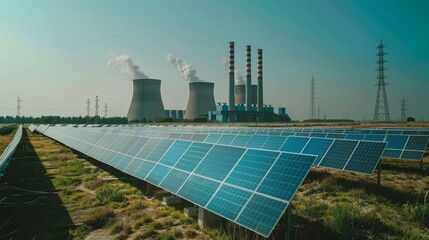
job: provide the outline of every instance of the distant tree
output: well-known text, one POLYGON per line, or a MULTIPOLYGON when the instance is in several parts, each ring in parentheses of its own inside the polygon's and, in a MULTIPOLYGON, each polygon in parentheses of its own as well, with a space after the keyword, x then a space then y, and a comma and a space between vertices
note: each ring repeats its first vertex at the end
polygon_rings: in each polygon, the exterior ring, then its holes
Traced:
POLYGON ((413 117, 407 117, 407 122, 415 122, 415 118, 413 117))

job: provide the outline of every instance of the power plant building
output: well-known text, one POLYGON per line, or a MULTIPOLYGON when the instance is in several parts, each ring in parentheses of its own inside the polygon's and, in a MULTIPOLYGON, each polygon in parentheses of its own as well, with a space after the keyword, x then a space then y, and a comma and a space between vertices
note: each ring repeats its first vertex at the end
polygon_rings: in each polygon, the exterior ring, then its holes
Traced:
POLYGON ((209 112, 216 110, 216 107, 214 97, 214 83, 208 82, 193 82, 189 83, 189 89, 190 89, 188 101, 184 117, 184 119, 189 120, 194 120, 198 118, 208 118, 209 112))
POLYGON ((135 121, 154 120, 165 117, 165 112, 160 90, 161 84, 161 80, 155 79, 134 79, 133 82, 133 94, 132 99, 127 116, 129 121, 135 121))

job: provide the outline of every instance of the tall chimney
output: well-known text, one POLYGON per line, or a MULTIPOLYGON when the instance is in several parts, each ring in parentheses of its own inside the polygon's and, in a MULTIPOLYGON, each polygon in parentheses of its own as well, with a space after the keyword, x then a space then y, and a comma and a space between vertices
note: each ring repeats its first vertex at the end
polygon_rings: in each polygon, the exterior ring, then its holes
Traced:
POLYGON ((262 49, 258 49, 257 52, 258 56, 257 57, 257 67, 258 91, 258 95, 257 99, 258 111, 262 112, 263 110, 263 65, 262 60, 263 54, 262 49))
MULTIPOLYGON (((234 63, 234 42, 229 42, 229 88, 229 111, 235 111, 235 106, 234 87, 235 83, 234 70, 235 70, 234 63)), ((234 122, 234 115, 229 115, 229 122, 234 122)))
POLYGON ((251 82, 251 47, 252 46, 248 45, 246 47, 246 111, 251 111, 252 107, 252 103, 251 82))

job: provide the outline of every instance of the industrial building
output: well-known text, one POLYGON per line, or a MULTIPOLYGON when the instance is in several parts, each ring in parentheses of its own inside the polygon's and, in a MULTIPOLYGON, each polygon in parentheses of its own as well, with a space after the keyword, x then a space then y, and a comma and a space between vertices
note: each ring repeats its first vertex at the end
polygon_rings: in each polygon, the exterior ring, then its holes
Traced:
POLYGON ((251 66, 251 45, 246 46, 246 84, 242 85, 235 85, 235 62, 234 57, 235 47, 234 42, 229 42, 229 91, 228 104, 225 103, 216 105, 214 97, 214 83, 201 81, 189 83, 189 96, 185 112, 182 110, 171 110, 165 111, 160 90, 161 84, 161 80, 153 79, 137 79, 133 80, 133 95, 128 114, 127 116, 129 121, 134 121, 155 120, 166 117, 176 120, 187 120, 191 121, 196 120, 206 119, 210 121, 227 122, 287 122, 291 120, 286 112, 285 107, 280 107, 278 113, 274 113, 274 108, 268 104, 264 104, 263 95, 263 68, 262 49, 257 49, 257 85, 252 85, 251 66))
POLYGON ((161 86, 161 80, 155 79, 134 79, 133 82, 133 95, 129 110, 127 115, 128 121, 135 121, 154 120, 165 116, 165 112, 160 90, 161 86))
POLYGON ((208 118, 208 113, 215 110, 216 108, 214 97, 214 83, 206 82, 190 82, 189 85, 189 96, 187 105, 184 117, 184 119, 189 120, 193 120, 199 118, 208 118))

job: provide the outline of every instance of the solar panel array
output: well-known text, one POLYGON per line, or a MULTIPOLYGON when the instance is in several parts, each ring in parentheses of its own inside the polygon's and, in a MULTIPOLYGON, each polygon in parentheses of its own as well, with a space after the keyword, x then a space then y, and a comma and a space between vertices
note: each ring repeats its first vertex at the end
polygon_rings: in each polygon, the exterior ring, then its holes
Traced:
POLYGON ((21 139, 22 135, 22 125, 20 125, 14 136, 14 137, 2 154, 1 153, 0 160, 0 179, 2 178, 4 171, 7 168, 10 158, 15 151, 21 139))
POLYGON ((318 138, 324 138, 373 141, 392 142, 387 146, 383 157, 407 160, 422 160, 425 151, 429 144, 429 130, 424 128, 416 129, 399 129, 394 128, 384 129, 365 129, 343 128, 270 128, 238 127, 208 127, 206 128, 198 126, 187 127, 153 126, 145 126, 145 131, 160 131, 188 133, 208 133, 231 134, 253 135, 286 136, 296 136, 318 138), (402 145, 397 143, 398 139, 407 139, 402 145))
POLYGON ((304 154, 287 153, 279 151, 265 150, 192 141, 193 135, 189 140, 156 137, 146 133, 142 136, 120 134, 121 128, 103 128, 44 126, 38 126, 36 130, 62 143, 91 157, 114 167, 122 171, 151 183, 230 220, 262 235, 268 237, 285 211, 291 200, 316 160, 316 156, 304 154))
POLYGON ((123 135, 160 137, 161 138, 189 140, 208 143, 212 143, 220 145, 235 146, 256 149, 272 150, 291 153, 308 154, 316 155, 317 159, 315 165, 322 167, 367 174, 372 174, 376 167, 385 148, 386 143, 380 142, 359 141, 353 140, 331 139, 311 138, 307 137, 255 135, 219 134, 215 133, 211 134, 203 133, 193 133, 189 131, 172 133, 170 128, 160 127, 158 132, 153 126, 148 130, 144 128, 133 128, 127 127, 125 128, 91 128, 86 130, 96 132, 110 132, 123 135), (162 131, 162 130, 170 129, 169 131, 162 131))

